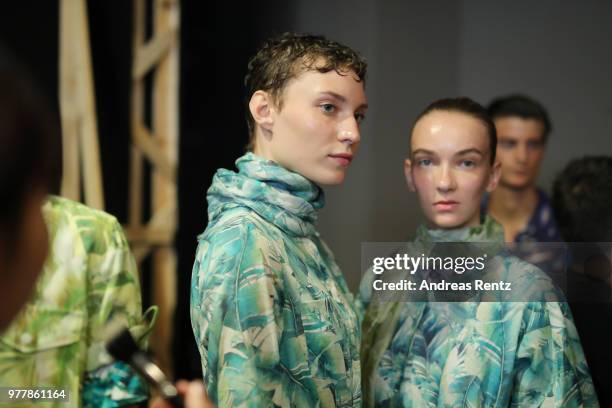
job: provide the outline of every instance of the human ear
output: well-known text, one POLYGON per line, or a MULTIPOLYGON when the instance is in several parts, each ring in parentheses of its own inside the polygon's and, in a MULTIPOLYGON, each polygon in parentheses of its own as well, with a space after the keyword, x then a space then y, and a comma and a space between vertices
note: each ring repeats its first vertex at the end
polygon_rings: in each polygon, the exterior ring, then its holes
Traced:
POLYGON ((408 190, 412 192, 416 192, 416 188, 415 188, 411 171, 411 160, 409 159, 405 159, 404 164, 404 174, 406 179, 407 187, 408 185, 408 190))
POLYGON ((494 164, 492 166, 491 172, 489 178, 489 183, 488 183, 486 191, 489 192, 493 191, 497 187, 501 174, 501 164, 500 162, 496 160, 494 164))
POLYGON ((261 90, 257 90, 251 97, 249 104, 249 110, 257 126, 261 128, 266 133, 271 133, 274 120, 274 105, 270 94, 261 90))

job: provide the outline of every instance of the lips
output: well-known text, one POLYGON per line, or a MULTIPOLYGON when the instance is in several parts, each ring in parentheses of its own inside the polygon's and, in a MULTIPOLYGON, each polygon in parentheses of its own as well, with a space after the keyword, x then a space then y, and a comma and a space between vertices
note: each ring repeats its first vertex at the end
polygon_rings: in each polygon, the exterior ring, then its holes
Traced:
POLYGON ((439 211, 445 212, 446 211, 451 211, 455 209, 458 205, 459 204, 457 201, 451 200, 441 200, 443 201, 438 201, 434 203, 434 207, 439 211))
POLYGON ((353 158, 353 155, 348 153, 340 153, 336 154, 330 154, 329 157, 336 162, 342 166, 348 166, 351 162, 353 158))

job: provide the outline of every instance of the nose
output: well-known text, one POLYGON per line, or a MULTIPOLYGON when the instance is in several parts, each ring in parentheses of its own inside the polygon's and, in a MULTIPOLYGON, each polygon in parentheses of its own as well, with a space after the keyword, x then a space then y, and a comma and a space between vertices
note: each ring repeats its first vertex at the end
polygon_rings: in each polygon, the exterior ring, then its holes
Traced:
POLYGON ((519 143, 516 148, 516 152, 515 154, 516 160, 520 163, 525 163, 527 160, 528 152, 528 148, 526 143, 519 143))
POLYGON ((353 116, 342 123, 342 125, 339 129, 338 134, 338 138, 342 143, 346 143, 350 145, 358 143, 360 140, 360 133, 359 126, 356 119, 353 116))
POLYGON ((444 193, 452 191, 456 188, 456 181, 452 170, 449 165, 442 165, 439 170, 438 179, 436 185, 439 192, 444 193))

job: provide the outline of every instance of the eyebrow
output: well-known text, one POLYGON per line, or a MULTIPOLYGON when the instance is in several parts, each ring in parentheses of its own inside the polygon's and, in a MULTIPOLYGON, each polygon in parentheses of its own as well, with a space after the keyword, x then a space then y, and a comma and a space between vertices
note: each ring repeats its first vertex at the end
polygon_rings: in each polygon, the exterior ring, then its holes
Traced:
POLYGON ((455 155, 457 156, 469 154, 471 153, 475 153, 481 156, 484 156, 484 153, 479 150, 475 148, 470 148, 457 152, 455 155))
MULTIPOLYGON (((347 103, 345 102, 347 101, 345 97, 337 93, 330 91, 324 91, 319 93, 321 97, 322 96, 327 96, 337 100, 343 103, 347 103)), ((365 103, 360 105, 357 109, 367 109, 369 104, 365 103)))
POLYGON ((436 154, 434 152, 430 150, 424 149, 421 148, 421 149, 414 150, 412 153, 412 155, 421 154, 425 154, 432 155, 436 154))
MULTIPOLYGON (((475 148, 470 148, 459 151, 453 155, 458 156, 466 155, 471 153, 475 153, 481 156, 484 156, 484 153, 479 150, 475 148)), ((433 151, 429 150, 420 148, 412 152, 412 155, 421 154, 431 155, 435 155, 437 154, 433 151)))

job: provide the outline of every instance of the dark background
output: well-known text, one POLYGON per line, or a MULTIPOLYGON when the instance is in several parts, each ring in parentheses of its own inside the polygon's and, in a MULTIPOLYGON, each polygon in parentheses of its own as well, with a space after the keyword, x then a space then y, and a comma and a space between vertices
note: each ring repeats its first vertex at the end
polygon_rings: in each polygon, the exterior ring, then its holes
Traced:
MULTIPOLYGON (((178 291, 174 351, 176 378, 190 378, 200 375, 200 360, 193 338, 189 317, 189 286, 197 235, 203 231, 207 223, 205 192, 214 172, 220 167, 232 167, 235 160, 243 151, 248 139, 242 104, 243 92, 242 80, 248 60, 259 42, 268 36, 267 30, 255 24, 270 16, 258 17, 258 10, 248 1, 237 10, 234 3, 223 2, 207 5, 203 2, 187 1, 182 3, 181 24, 180 84, 179 223, 176 239, 178 262, 178 291)), ((96 104, 102 164, 106 211, 116 216, 122 224, 127 221, 129 154, 130 76, 132 57, 132 2, 114 1, 87 1, 96 97, 96 104)), ((28 1, 7 3, 0 18, 0 41, 22 61, 59 113, 58 84, 58 40, 59 10, 57 1, 28 1)), ((149 262, 145 262, 142 273, 145 305, 150 302, 149 262)), ((275 16, 282 17, 282 7, 275 10, 275 16)))

